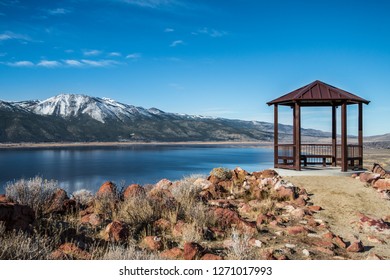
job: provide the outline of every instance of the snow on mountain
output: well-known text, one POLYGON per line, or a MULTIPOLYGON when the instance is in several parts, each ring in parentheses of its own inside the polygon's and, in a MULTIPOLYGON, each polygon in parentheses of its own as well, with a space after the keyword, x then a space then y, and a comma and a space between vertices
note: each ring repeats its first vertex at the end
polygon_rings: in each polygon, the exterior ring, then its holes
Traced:
POLYGON ((65 118, 76 117, 83 115, 87 115, 104 124, 107 119, 115 119, 123 121, 130 118, 131 119, 138 116, 150 117, 155 114, 161 114, 155 108, 148 110, 141 107, 137 107, 121 103, 109 98, 104 98, 92 97, 84 95, 74 94, 61 94, 39 102, 31 102, 29 105, 28 102, 21 102, 21 105, 35 113, 42 115, 53 115, 65 118))

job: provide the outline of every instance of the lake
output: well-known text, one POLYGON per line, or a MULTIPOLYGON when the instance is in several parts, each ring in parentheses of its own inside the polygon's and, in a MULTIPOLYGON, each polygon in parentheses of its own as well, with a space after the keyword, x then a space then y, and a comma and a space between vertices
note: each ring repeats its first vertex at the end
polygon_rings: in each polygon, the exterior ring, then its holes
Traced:
POLYGON ((238 166, 250 172, 271 168, 273 164, 273 149, 251 146, 193 145, 135 145, 123 147, 92 147, 13 149, 0 150, 0 193, 4 193, 4 188, 7 182, 23 178, 27 179, 39 175, 46 179, 53 179, 58 181, 60 186, 70 193, 80 189, 87 189, 95 192, 103 182, 109 180, 119 185, 123 184, 127 185, 132 183, 145 184, 153 184, 163 178, 174 181, 193 174, 208 174, 214 167, 224 167, 232 169, 238 166))

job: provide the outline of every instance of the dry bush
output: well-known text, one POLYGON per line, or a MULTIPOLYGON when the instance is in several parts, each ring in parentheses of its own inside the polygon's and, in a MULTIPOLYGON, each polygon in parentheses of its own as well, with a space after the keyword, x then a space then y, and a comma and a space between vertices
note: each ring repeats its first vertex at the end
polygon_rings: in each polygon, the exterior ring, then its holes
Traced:
POLYGON ((231 171, 227 168, 219 167, 211 170, 210 175, 214 176, 222 180, 231 179, 232 175, 231 171))
POLYGON ((56 242, 50 237, 38 234, 34 236, 28 234, 21 231, 11 231, 5 232, 5 226, 0 222, 0 260, 42 260, 49 259, 51 252, 55 249, 56 242))
POLYGON ((188 242, 193 242, 197 243, 203 240, 202 229, 203 228, 200 228, 194 223, 190 224, 186 224, 183 229, 182 236, 183 243, 188 242))
POLYGON ((31 207, 35 212, 36 216, 41 216, 44 211, 50 207, 50 201, 53 195, 58 187, 57 181, 49 180, 44 179, 41 177, 36 176, 27 180, 23 179, 16 181, 12 183, 8 183, 5 189, 7 198, 17 203, 27 205, 31 207))
POLYGON ((81 189, 72 193, 72 197, 76 202, 77 204, 82 205, 87 205, 93 201, 94 199, 94 195, 92 192, 85 189, 81 189))
POLYGON ((131 197, 127 199, 121 203, 120 208, 118 212, 118 219, 125 222, 130 225, 135 225, 139 226, 148 224, 152 222, 156 219, 156 215, 154 210, 149 201, 145 196, 134 196, 136 197, 131 197))
POLYGON ((275 209, 275 200, 274 200, 270 197, 266 199, 261 201, 261 205, 260 206, 257 210, 262 214, 266 214, 270 212, 272 213, 275 209))
POLYGON ((228 259, 237 260, 251 260, 258 259, 259 257, 258 248, 249 245, 249 240, 251 239, 251 235, 245 234, 246 233, 241 233, 235 229, 232 229, 231 238, 233 243, 232 245, 228 250, 227 255, 228 259))
POLYGON ((193 183, 200 177, 191 176, 183 179, 178 182, 178 185, 173 188, 171 192, 173 196, 180 205, 183 210, 186 217, 190 217, 189 212, 198 204, 199 198, 199 194, 202 189, 202 186, 196 185, 193 183))
POLYGON ((101 257, 100 255, 100 259, 105 260, 157 260, 162 258, 158 255, 158 254, 144 250, 139 250, 136 246, 132 245, 130 245, 126 247, 115 245, 110 245, 107 249, 101 257))
POLYGON ((105 217, 103 218, 112 220, 116 217, 118 209, 117 205, 118 201, 117 196, 110 194, 104 194, 102 195, 96 195, 94 201, 94 210, 96 214, 104 215, 102 216, 105 217))

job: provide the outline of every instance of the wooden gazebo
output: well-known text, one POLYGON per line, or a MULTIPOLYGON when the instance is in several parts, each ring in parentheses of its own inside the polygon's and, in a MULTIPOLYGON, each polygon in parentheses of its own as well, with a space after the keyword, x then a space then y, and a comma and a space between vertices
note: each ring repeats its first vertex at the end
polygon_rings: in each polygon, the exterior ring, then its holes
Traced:
POLYGON ((301 170, 301 165, 317 164, 337 166, 341 166, 341 171, 345 172, 350 168, 362 168, 363 164, 363 108, 362 104, 368 104, 370 102, 353 94, 317 80, 305 86, 291 92, 267 103, 269 106, 274 105, 274 168, 284 168, 297 170, 301 170), (315 107, 317 106, 325 106, 332 107, 332 144, 301 144, 301 107, 315 107), (278 130, 278 105, 283 106, 290 106, 293 110, 293 144, 278 144, 279 135, 278 130), (347 105, 358 104, 358 143, 353 145, 347 143, 347 105), (338 106, 341 106, 341 144, 337 143, 336 111, 338 106))

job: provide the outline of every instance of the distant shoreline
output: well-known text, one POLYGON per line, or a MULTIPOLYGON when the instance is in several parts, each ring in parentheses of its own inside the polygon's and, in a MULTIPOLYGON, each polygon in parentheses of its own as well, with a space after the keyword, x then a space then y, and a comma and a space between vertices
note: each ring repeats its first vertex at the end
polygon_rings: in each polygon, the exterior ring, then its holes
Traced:
POLYGON ((260 146, 266 148, 272 148, 274 144, 270 142, 258 141, 245 141, 239 142, 223 141, 219 142, 215 141, 204 141, 206 142, 198 141, 187 141, 185 142, 74 142, 60 143, 56 142, 44 143, 45 142, 37 143, 0 143, 0 149, 15 149, 38 148, 59 148, 82 147, 117 147, 140 146, 168 146, 172 145, 183 146, 192 146, 190 145, 199 146, 210 145, 221 146, 225 145, 238 146, 260 146))

